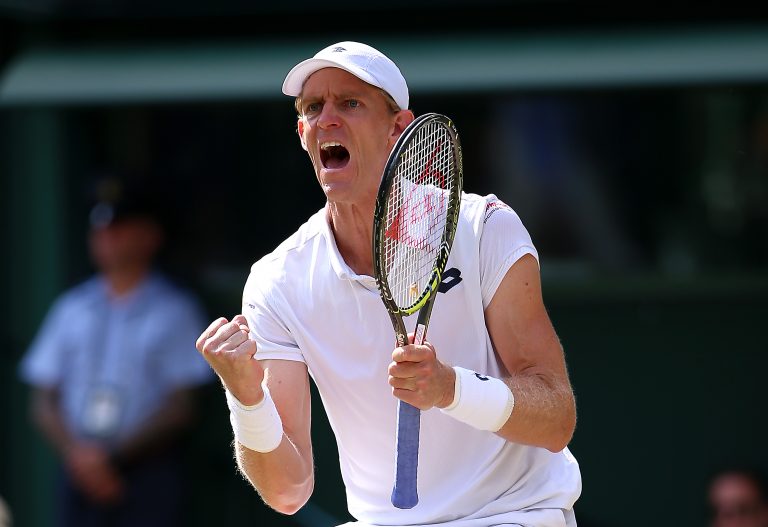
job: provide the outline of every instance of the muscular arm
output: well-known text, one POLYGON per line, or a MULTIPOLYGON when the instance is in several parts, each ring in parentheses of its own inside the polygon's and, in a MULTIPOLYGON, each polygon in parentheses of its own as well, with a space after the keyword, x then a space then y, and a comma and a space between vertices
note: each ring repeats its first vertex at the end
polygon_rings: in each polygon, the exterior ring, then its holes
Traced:
POLYGON ((310 436, 311 415, 309 382, 306 367, 303 363, 288 361, 263 361, 265 368, 265 376, 268 388, 283 422, 284 436, 278 448, 268 453, 258 453, 236 442, 235 451, 238 467, 254 487, 265 502, 277 511, 287 514, 293 514, 304 505, 312 493, 314 481, 312 448, 310 436))
POLYGON ((494 349, 509 374, 504 379, 513 392, 515 399, 515 407, 509 419, 497 433, 509 441, 543 447, 555 452, 562 450, 569 442, 575 429, 576 417, 575 401, 567 372, 563 350, 543 304, 538 265, 532 255, 526 255, 516 262, 508 271, 485 312, 486 323, 494 349))
POLYGON ((276 449, 263 453, 252 450, 236 442, 235 451, 238 467, 266 503, 278 512, 292 515, 305 504, 312 492, 314 483, 312 448, 310 434, 311 423, 309 379, 306 365, 300 362, 277 360, 253 361, 256 350, 256 343, 248 338, 249 331, 245 317, 238 315, 230 322, 223 318, 216 320, 203 333, 197 341, 197 348, 219 376, 225 388, 243 405, 250 406, 263 401, 262 380, 265 380, 282 422, 283 430, 282 440, 276 449))

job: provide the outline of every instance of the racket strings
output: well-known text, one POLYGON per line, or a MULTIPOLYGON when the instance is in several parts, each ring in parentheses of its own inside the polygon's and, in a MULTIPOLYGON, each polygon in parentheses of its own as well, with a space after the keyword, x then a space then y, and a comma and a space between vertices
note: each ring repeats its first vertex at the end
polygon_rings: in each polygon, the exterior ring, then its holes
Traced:
POLYGON ((384 238, 384 263, 393 300, 400 309, 406 310, 416 305, 431 285, 431 279, 441 252, 448 214, 449 191, 454 184, 455 160, 451 137, 446 129, 438 123, 418 129, 417 135, 403 154, 401 161, 396 170, 393 189, 389 197, 386 222, 387 228, 384 238))

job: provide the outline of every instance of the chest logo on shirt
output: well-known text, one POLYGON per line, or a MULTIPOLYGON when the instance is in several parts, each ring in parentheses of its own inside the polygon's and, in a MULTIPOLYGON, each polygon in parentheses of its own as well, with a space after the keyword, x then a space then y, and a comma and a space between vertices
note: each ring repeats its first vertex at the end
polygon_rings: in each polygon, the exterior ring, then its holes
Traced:
POLYGON ((451 289, 457 285, 463 280, 461 277, 461 271, 457 268, 450 268, 443 273, 443 278, 441 282, 438 287, 438 293, 447 293, 451 289))

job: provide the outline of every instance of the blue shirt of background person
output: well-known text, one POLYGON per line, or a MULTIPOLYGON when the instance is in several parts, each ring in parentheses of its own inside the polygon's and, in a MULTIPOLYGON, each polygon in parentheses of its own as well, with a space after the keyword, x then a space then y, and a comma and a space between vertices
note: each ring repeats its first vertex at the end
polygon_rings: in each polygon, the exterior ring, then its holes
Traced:
POLYGON ((99 199, 91 212, 89 240, 91 259, 99 272, 94 277, 62 294, 54 303, 20 366, 21 377, 33 387, 32 418, 62 459, 63 472, 57 494, 57 519, 61 525, 95 526, 120 525, 175 525, 180 521, 183 477, 176 447, 195 414, 194 389, 213 379, 212 371, 195 351, 194 343, 204 325, 204 313, 196 298, 154 269, 154 260, 164 241, 164 232, 149 198, 137 185, 111 179, 100 182, 99 199))

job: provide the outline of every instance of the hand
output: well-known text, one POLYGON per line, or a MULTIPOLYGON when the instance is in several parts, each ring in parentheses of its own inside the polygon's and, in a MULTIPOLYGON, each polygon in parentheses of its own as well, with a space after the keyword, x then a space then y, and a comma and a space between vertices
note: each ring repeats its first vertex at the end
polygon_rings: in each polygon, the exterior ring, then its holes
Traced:
MULTIPOLYGON (((433 407, 443 408, 451 404, 454 397, 455 373, 453 369, 439 361, 434 348, 431 343, 425 341, 422 345, 409 344, 395 349, 392 354, 393 361, 389 366, 389 383, 392 387, 392 392, 394 396, 422 410, 426 410, 433 407)), ((413 343, 413 335, 409 334, 409 340, 413 343)))
POLYGON ((196 342, 197 349, 218 375, 226 389, 244 405, 251 405, 256 404, 262 400, 264 395, 261 383, 264 377, 264 371, 259 361, 253 359, 256 349, 256 343, 249 339, 249 329, 245 317, 239 313, 230 323, 226 318, 220 318, 213 322, 201 335, 196 342))
POLYGON ((67 450, 65 458, 65 463, 77 487, 93 501, 104 505, 117 502, 122 498, 124 491, 124 485, 121 477, 111 464, 108 452, 99 445, 87 443, 76 443, 67 450))

